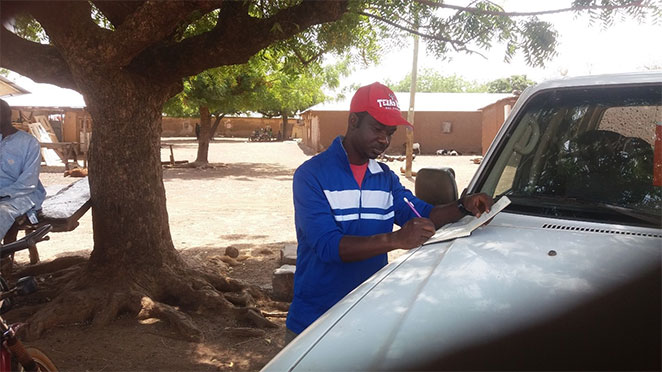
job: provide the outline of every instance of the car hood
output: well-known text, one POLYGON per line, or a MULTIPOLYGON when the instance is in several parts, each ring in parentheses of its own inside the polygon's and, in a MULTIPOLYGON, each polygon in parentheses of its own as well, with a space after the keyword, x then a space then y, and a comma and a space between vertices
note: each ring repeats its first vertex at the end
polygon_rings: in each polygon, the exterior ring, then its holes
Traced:
POLYGON ((554 318, 636 278, 642 271, 659 269, 662 247, 662 234, 661 230, 565 221, 560 226, 557 220, 502 212, 489 224, 474 231, 470 237, 420 247, 387 266, 347 296, 298 337, 266 366, 265 370, 395 370, 411 368, 413 360, 424 364, 428 360, 450 356, 473 345, 484 344, 554 318))

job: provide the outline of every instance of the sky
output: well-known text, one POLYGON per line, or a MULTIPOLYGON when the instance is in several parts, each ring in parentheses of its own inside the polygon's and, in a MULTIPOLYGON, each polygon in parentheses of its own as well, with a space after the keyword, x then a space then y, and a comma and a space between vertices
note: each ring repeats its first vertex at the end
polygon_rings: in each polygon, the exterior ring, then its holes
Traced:
MULTIPOLYGON (((552 22, 559 34, 557 50, 558 54, 542 68, 534 68, 526 65, 522 57, 518 56, 509 64, 503 61, 504 47, 496 46, 490 51, 484 53, 487 59, 477 55, 453 54, 450 61, 442 61, 428 54, 422 42, 419 47, 418 71, 428 68, 436 71, 445 76, 456 74, 466 80, 484 82, 513 75, 525 74, 530 79, 537 82, 561 77, 639 71, 649 69, 654 66, 658 69, 662 69, 662 20, 657 25, 641 24, 631 20, 621 21, 617 19, 611 27, 603 29, 600 22, 590 25, 587 16, 576 18, 572 12, 539 17, 543 20, 552 22)), ((409 47, 393 51, 384 56, 378 66, 358 69, 345 80, 350 84, 356 83, 362 85, 384 80, 399 81, 410 71, 413 57, 413 37, 409 47)), ((544 1, 502 0, 497 2, 502 4, 507 11, 529 11, 564 8, 570 4, 567 0, 544 1)), ((462 5, 462 1, 458 0, 452 4, 462 5)))

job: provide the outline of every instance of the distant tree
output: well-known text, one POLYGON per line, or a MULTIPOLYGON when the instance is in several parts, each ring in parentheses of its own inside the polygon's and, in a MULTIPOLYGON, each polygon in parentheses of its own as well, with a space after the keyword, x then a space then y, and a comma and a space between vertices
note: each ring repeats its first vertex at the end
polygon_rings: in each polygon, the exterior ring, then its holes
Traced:
MULTIPOLYGON (((417 74, 416 89, 417 92, 451 92, 455 93, 464 92, 477 92, 484 91, 484 87, 474 81, 468 81, 456 75, 444 76, 432 69, 424 69, 417 74)), ((411 73, 408 73, 403 79, 395 83, 388 81, 385 83, 393 90, 399 92, 409 92, 411 83, 411 73)))
POLYGON ((303 64, 298 58, 289 58, 277 48, 268 48, 253 56, 246 64, 220 67, 208 70, 184 80, 184 90, 168 101, 164 107, 164 113, 173 116, 200 117, 200 130, 198 138, 198 150, 196 160, 187 166, 195 167, 208 165, 209 144, 222 119, 227 115, 251 112, 257 112, 267 117, 282 117, 281 134, 287 139, 291 134, 291 129, 287 125, 288 119, 302 110, 322 101, 326 98, 322 90, 325 85, 331 88, 338 86, 339 76, 347 73, 347 60, 334 65, 322 67, 319 59, 303 64))
POLYGON ((521 92, 528 87, 536 84, 536 82, 530 80, 524 75, 513 75, 509 77, 497 79, 487 83, 487 91, 491 93, 511 93, 515 91, 521 92))
POLYGON ((182 79, 215 67, 246 63, 255 53, 279 43, 304 64, 325 53, 345 50, 352 45, 358 46, 358 56, 370 61, 371 49, 388 48, 416 34, 429 40, 428 49, 441 59, 455 52, 478 53, 502 42, 507 60, 520 52, 529 64, 539 66, 555 54, 557 34, 550 23, 539 20, 538 15, 553 13, 584 13, 609 25, 621 15, 641 20, 660 18, 660 3, 652 0, 573 0, 570 8, 533 12, 511 12, 487 0, 472 1, 469 6, 458 6, 435 0, 394 1, 390 0, 210 1, 99 1, 5 1, 0 1, 0 66, 39 81, 77 90, 83 95, 94 125, 89 154, 89 179, 91 195, 94 247, 87 266, 66 276, 66 286, 54 300, 29 318, 27 332, 33 336, 61 323, 90 322, 98 326, 106 324, 125 311, 140 317, 157 317, 169 320, 187 339, 199 339, 203 334, 185 313, 207 311, 263 326, 274 325, 256 311, 254 297, 262 295, 257 288, 187 266, 176 250, 170 234, 160 155, 161 116, 164 103, 182 90, 182 79), (38 23, 49 40, 37 44, 21 33, 26 27, 22 19, 38 23), (190 34, 186 33, 209 13, 214 21, 210 29, 190 34), (354 38, 365 39, 365 43, 346 43, 354 38), (226 297, 224 292, 236 292, 226 297))
MULTIPOLYGON (((185 79, 183 91, 165 103, 164 112, 169 115, 192 116, 199 116, 198 150, 195 162, 185 165, 191 167, 206 166, 208 162, 209 143, 214 136, 223 117, 249 111, 262 113, 266 117, 283 117, 281 130, 284 135, 287 129, 287 117, 295 114, 300 110, 320 102, 325 98, 322 89, 323 84, 332 87, 338 86, 338 74, 347 72, 347 61, 322 69, 320 65, 322 54, 339 51, 345 46, 369 40, 374 36, 360 37, 346 31, 337 32, 332 44, 328 40, 313 44, 302 42, 308 37, 315 36, 309 32, 304 32, 289 39, 278 42, 254 55, 246 64, 225 66, 204 71, 198 75, 185 79)), ((214 11, 207 14, 186 28, 183 37, 192 37, 208 32, 214 28, 219 11, 214 11)), ((372 55, 376 53, 375 48, 369 48, 368 54, 372 55)))
POLYGON ((301 111, 321 102, 327 98, 323 91, 323 87, 334 88, 339 85, 339 78, 348 72, 348 60, 342 61, 333 65, 322 66, 319 62, 310 63, 304 66, 297 60, 288 60, 276 55, 269 55, 271 68, 266 78, 266 82, 255 94, 254 110, 269 118, 278 117, 282 118, 280 129, 283 138, 291 138, 292 128, 288 126, 288 118, 292 117, 301 111))
POLYGON ((256 68, 255 59, 251 59, 247 64, 221 67, 207 70, 195 76, 186 79, 183 84, 183 90, 164 104, 163 112, 171 116, 194 117, 199 117, 198 150, 196 160, 188 166, 194 167, 207 166, 208 160, 209 144, 224 116, 230 114, 236 114, 251 110, 256 91, 260 86, 265 84, 265 77, 260 69, 256 68))

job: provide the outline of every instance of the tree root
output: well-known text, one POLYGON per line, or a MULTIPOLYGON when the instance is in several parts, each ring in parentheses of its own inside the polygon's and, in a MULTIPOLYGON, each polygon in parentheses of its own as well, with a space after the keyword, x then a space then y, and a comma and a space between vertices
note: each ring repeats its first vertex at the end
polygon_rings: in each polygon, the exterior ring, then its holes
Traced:
POLYGON ((88 258, 83 256, 68 256, 55 259, 51 261, 37 263, 26 267, 13 274, 14 277, 33 276, 42 275, 48 273, 58 272, 76 266, 77 270, 81 264, 87 263, 88 258))
POLYGON ((174 326, 180 335, 184 337, 187 341, 198 342, 203 340, 203 332, 196 326, 191 317, 172 306, 166 304, 155 302, 147 297, 143 297, 141 302, 142 308, 138 315, 138 319, 157 318, 165 320, 174 326))
POLYGON ((106 276, 86 266, 66 269, 62 272, 51 275, 52 285, 60 285, 60 290, 55 299, 43 307, 28 319, 28 326, 22 329, 27 340, 37 338, 50 328, 60 325, 87 323, 95 327, 102 327, 110 323, 121 314, 133 314, 137 320, 146 321, 154 318, 167 322, 183 339, 194 342, 198 342, 204 339, 204 333, 196 325, 190 314, 222 315, 238 327, 274 328, 278 326, 265 317, 257 307, 260 302, 269 302, 268 298, 259 287, 249 285, 233 279, 198 270, 163 268, 151 273, 138 276, 134 273, 124 275, 106 276))

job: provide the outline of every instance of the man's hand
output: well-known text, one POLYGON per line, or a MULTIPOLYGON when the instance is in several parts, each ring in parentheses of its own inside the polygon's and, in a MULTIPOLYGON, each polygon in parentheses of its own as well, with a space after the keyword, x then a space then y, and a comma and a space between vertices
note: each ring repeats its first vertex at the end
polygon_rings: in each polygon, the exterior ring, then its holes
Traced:
POLYGON ((491 208, 495 201, 489 195, 482 193, 466 195, 462 200, 462 203, 465 209, 473 214, 474 216, 479 217, 482 213, 489 212, 491 208))
POLYGON ((399 230, 393 233, 396 240, 398 248, 407 250, 415 248, 421 245, 429 239, 436 232, 434 224, 430 219, 424 218, 415 218, 410 220, 399 230))

